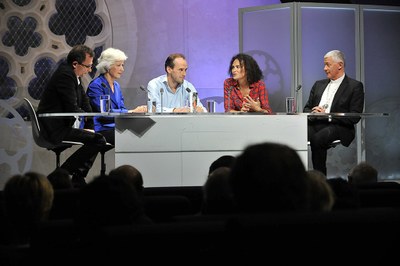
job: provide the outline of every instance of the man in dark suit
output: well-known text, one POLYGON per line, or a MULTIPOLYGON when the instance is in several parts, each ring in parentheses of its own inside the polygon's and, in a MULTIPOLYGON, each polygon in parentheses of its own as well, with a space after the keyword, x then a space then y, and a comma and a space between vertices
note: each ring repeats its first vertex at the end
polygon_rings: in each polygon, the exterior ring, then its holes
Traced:
MULTIPOLYGON (((363 112, 364 102, 364 92, 362 83, 349 77, 345 73, 345 56, 341 51, 333 50, 324 55, 324 70, 327 76, 327 79, 316 81, 310 92, 309 98, 304 108, 303 112, 320 113, 359 113, 363 112)), ((308 138, 310 142, 312 157, 313 168, 327 175, 326 163, 328 150, 332 141, 339 139, 344 146, 348 147, 355 137, 355 129, 354 125, 359 122, 360 117, 309 117, 308 124, 308 138)))
MULTIPOLYGON (((53 74, 45 90, 42 94, 37 113, 91 112, 92 110, 87 96, 82 85, 81 77, 90 72, 92 67, 94 54, 92 49, 84 45, 76 45, 69 53, 66 61, 60 64, 53 74)), ((72 176, 72 180, 75 186, 81 186, 85 184, 85 177, 92 166, 99 151, 103 149, 106 143, 104 137, 100 134, 94 133, 93 129, 80 129, 72 127, 76 119, 72 117, 66 118, 40 118, 40 122, 45 138, 50 141, 56 144, 64 140, 80 142, 85 143, 60 166, 69 172, 72 176)), ((90 126, 87 122, 86 127, 90 126)))

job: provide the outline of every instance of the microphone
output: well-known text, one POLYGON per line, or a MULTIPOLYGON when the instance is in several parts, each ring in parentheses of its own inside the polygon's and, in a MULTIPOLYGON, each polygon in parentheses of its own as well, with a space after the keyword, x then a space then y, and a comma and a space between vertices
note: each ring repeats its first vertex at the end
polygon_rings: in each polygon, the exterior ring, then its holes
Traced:
POLYGON ((161 113, 163 113, 163 97, 164 89, 162 88, 160 88, 161 98, 161 113))
POLYGON ((145 92, 147 93, 147 111, 148 113, 152 113, 153 108, 153 104, 151 100, 149 95, 150 93, 150 91, 146 88, 144 86, 140 85, 140 89, 145 92))
POLYGON ((140 89, 145 92, 149 93, 150 91, 146 88, 144 86, 140 85, 140 89))
POLYGON ((302 85, 300 84, 296 87, 295 92, 295 99, 296 109, 296 113, 298 113, 298 93, 299 91, 302 87, 302 85))
POLYGON ((104 82, 102 82, 101 85, 103 88, 108 90, 108 95, 110 95, 110 90, 104 82))
POLYGON ((193 97, 190 89, 187 87, 186 90, 189 94, 189 104, 190 112, 193 112, 193 97))

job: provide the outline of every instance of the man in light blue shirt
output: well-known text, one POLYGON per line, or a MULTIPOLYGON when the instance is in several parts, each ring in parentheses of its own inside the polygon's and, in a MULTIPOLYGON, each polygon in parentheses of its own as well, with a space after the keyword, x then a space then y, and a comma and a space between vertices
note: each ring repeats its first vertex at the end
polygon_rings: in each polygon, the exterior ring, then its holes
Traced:
POLYGON ((148 97, 152 102, 156 102, 156 111, 161 113, 161 107, 163 112, 176 112, 180 113, 189 112, 206 112, 206 110, 198 97, 193 97, 193 94, 197 94, 195 87, 189 82, 185 78, 188 67, 184 54, 177 53, 169 55, 165 62, 165 70, 167 74, 162 75, 149 81, 147 88, 149 93, 148 97), (190 105, 190 100, 194 98, 192 108, 190 105))

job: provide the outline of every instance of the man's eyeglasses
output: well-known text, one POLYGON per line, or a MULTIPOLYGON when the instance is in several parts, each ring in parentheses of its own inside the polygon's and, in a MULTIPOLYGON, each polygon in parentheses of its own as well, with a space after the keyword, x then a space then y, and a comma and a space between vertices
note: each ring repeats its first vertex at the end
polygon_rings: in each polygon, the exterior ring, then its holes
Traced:
POLYGON ((78 63, 78 64, 83 66, 89 69, 92 68, 92 65, 86 65, 82 63, 78 63))

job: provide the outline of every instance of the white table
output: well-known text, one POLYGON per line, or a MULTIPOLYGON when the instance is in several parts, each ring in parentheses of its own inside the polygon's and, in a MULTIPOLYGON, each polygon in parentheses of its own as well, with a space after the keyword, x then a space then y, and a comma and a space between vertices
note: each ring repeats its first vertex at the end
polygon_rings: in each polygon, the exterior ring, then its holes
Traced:
POLYGON ((203 185, 207 177, 209 167, 212 162, 222 155, 239 155, 247 145, 263 142, 276 142, 288 145, 296 150, 307 168, 308 163, 307 146, 307 115, 303 114, 293 115, 260 115, 242 114, 238 115, 226 114, 183 114, 179 115, 171 114, 141 115, 116 116, 115 147, 115 167, 125 164, 133 165, 142 173, 144 180, 144 186, 148 187, 171 186, 196 186, 203 185))
MULTIPOLYGON (((40 117, 61 118, 68 116, 74 117, 83 116, 108 116, 115 117, 116 124, 115 139, 115 167, 125 164, 134 165, 143 174, 145 187, 168 186, 194 186, 203 185, 207 177, 209 165, 221 155, 239 155, 247 145, 268 141, 282 143, 290 146, 298 152, 306 168, 308 167, 307 128, 307 117, 314 116, 349 117, 361 117, 363 122, 364 118, 383 117, 389 117, 389 113, 346 113, 312 114, 308 113, 288 114, 284 113, 264 114, 251 114, 241 113, 237 114, 225 113, 173 114, 165 113, 161 114, 133 113, 49 113, 37 115, 40 117)), ((357 161, 365 160, 365 154, 364 135, 361 128, 361 123, 357 123, 357 161)))

